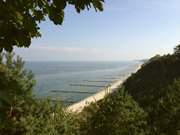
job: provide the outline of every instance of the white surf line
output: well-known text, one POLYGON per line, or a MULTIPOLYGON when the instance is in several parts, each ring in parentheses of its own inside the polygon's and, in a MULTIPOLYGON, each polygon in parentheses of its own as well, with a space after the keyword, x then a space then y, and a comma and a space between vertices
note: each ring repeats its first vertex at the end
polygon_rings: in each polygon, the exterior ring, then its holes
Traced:
POLYGON ((119 80, 112 83, 108 86, 104 88, 99 92, 91 96, 84 99, 83 100, 73 104, 73 105, 68 106, 67 109, 68 111, 73 112, 79 113, 80 112, 84 109, 83 108, 94 102, 96 102, 104 98, 106 95, 111 93, 119 87, 132 73, 134 73, 141 68, 141 63, 135 70, 128 74, 126 76, 119 80))

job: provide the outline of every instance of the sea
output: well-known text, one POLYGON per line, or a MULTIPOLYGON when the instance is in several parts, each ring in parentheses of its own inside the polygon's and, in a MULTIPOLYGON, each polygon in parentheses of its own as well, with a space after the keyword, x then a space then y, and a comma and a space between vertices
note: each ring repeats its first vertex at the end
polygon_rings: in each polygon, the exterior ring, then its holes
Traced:
POLYGON ((136 69, 140 62, 136 61, 122 61, 118 62, 26 62, 25 67, 33 72, 36 82, 36 84, 33 90, 33 94, 38 98, 48 98, 55 101, 60 101, 65 104, 72 104, 92 95, 98 92, 115 81, 121 79, 131 72, 136 69))

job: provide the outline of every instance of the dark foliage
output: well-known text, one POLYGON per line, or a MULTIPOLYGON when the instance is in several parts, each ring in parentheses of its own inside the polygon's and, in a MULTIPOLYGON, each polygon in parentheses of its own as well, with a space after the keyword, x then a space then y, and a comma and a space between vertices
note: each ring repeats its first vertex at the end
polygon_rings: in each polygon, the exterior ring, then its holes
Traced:
POLYGON ((82 135, 144 135, 148 133, 148 129, 146 123, 146 114, 130 96, 122 89, 121 90, 114 93, 96 104, 96 103, 91 105, 84 110, 81 114, 80 129, 82 135))
POLYGON ((96 11, 100 11, 104 10, 102 4, 104 0, 0 0, 0 52, 4 49, 11 52, 14 46, 21 47, 29 47, 31 43, 31 39, 35 37, 39 37, 40 35, 39 29, 40 29, 38 25, 42 21, 43 21, 48 18, 55 24, 57 25, 61 25, 64 19, 64 10, 67 5, 73 5, 79 14, 82 10, 87 9, 89 10, 92 7, 94 7, 96 11))
POLYGON ((159 99, 157 103, 157 106, 154 108, 153 115, 151 115, 151 120, 153 120, 153 127, 157 127, 156 130, 159 133, 157 134, 174 135, 179 135, 178 133, 180 130, 180 79, 176 80, 175 80, 173 84, 164 89, 165 93, 159 99))
POLYGON ((34 81, 32 73, 28 71, 23 68, 24 63, 20 57, 17 57, 17 59, 14 59, 11 53, 2 54, 1 52, 0 57, 0 135, 78 135, 79 130, 78 129, 78 124, 75 119, 74 115, 71 114, 65 111, 61 104, 53 104, 45 99, 40 101, 34 98, 32 94, 32 90, 34 85, 34 81))
POLYGON ((87 107, 78 115, 68 113, 60 104, 53 104, 47 101, 43 101, 35 100, 31 93, 34 85, 34 81, 32 73, 25 70, 21 58, 13 59, 13 54, 0 54, 0 95, 1 93, 0 102, 0 134, 5 135, 75 135, 149 135, 179 135, 180 131, 180 58, 176 49, 175 53, 171 55, 160 56, 158 55, 152 58, 143 65, 141 69, 126 80, 124 84, 124 89, 120 88, 115 92, 109 95, 102 100, 87 107), (132 95, 132 97, 128 95, 132 95))
POLYGON ((179 120, 180 114, 179 112, 180 108, 180 99, 179 101, 180 93, 180 81, 175 81, 180 78, 180 58, 178 54, 179 50, 179 49, 178 45, 175 50, 174 54, 170 55, 158 56, 156 56, 152 58, 142 66, 142 67, 138 72, 134 74, 129 78, 127 80, 124 84, 125 90, 128 91, 139 104, 148 114, 148 123, 151 128, 151 134, 166 135, 177 135, 180 128, 180 118, 179 120))
POLYGON ((180 56, 180 44, 178 45, 174 48, 174 54, 178 56, 180 56))
POLYGON ((156 104, 161 95, 164 95, 165 91, 164 88, 166 88, 174 82, 174 80, 179 78, 180 76, 180 58, 175 55, 164 55, 166 56, 158 57, 154 57, 150 59, 147 63, 145 63, 139 71, 131 76, 127 80, 124 84, 125 88, 135 99, 141 106, 147 108, 150 104, 151 106, 156 105, 156 104))
POLYGON ((25 105, 23 104, 29 103, 33 101, 32 96, 32 89, 35 83, 32 73, 24 69, 23 70, 24 63, 20 57, 17 57, 17 61, 13 59, 13 54, 7 53, 1 53, 0 56, 0 96, 1 94, 0 101, 0 122, 8 121, 6 120, 9 119, 13 119, 15 120, 22 112, 21 107, 25 105))

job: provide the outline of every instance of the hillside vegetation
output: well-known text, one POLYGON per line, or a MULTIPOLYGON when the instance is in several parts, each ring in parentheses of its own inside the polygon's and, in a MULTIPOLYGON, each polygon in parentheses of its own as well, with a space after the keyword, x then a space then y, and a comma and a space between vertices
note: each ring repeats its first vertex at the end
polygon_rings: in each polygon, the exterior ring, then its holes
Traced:
POLYGON ((12 53, 0 53, 0 135, 76 135, 79 130, 75 129, 77 128, 74 115, 67 112, 65 110, 60 104, 53 104, 49 101, 45 99, 43 100, 38 100, 33 96, 32 92, 35 82, 32 73, 24 69, 24 63, 20 57, 14 58, 12 53))
POLYGON ((81 113, 77 114, 68 112, 62 105, 58 103, 56 104, 52 103, 45 99, 43 100, 37 100, 32 94, 32 90, 35 83, 32 73, 23 68, 24 63, 21 58, 17 57, 15 60, 11 53, 1 53, 0 58, 0 131, 0 135, 180 135, 180 45, 175 48, 174 54, 161 56, 157 55, 142 65, 142 68, 137 72, 129 77, 118 90, 110 95, 108 95, 102 100, 96 103, 94 103, 85 108, 81 113))
POLYGON ((137 135, 135 134, 144 135, 146 134, 151 135, 180 135, 180 45, 174 49, 174 54, 161 56, 158 55, 152 58, 142 65, 141 69, 126 80, 123 85, 118 91, 107 97, 101 101, 86 108, 83 113, 85 113, 86 123, 89 125, 85 127, 87 128, 89 135, 92 132, 98 135, 102 134, 111 135, 137 135))
POLYGON ((178 130, 180 130, 180 46, 177 46, 174 50, 174 54, 170 55, 158 56, 156 56, 152 58, 146 63, 145 63, 139 71, 128 78, 124 84, 125 90, 129 92, 129 93, 148 114, 149 118, 148 117, 148 122, 151 127, 152 132, 157 132, 157 134, 163 134, 174 135, 178 134, 178 130))

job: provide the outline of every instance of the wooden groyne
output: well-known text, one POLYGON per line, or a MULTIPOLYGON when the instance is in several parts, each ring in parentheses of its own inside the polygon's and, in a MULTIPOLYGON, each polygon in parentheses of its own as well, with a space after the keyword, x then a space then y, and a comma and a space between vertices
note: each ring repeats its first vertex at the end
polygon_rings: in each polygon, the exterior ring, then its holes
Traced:
POLYGON ((59 93, 73 93, 77 94, 75 93, 86 94, 95 94, 95 92, 81 91, 72 91, 58 90, 53 90, 50 92, 59 93))
POLYGON ((83 84, 70 84, 70 86, 74 86, 87 87, 106 87, 103 85, 95 85, 83 84))
POLYGON ((108 86, 107 86, 99 92, 91 96, 86 98, 83 100, 79 102, 75 103, 74 104, 67 107, 67 110, 71 112, 75 112, 78 113, 82 111, 84 107, 85 107, 94 102, 96 102, 104 98, 107 94, 111 93, 117 89, 132 73, 134 73, 141 68, 141 64, 139 64, 135 70, 129 73, 121 79, 112 83, 108 86))
POLYGON ((98 82, 107 83, 111 83, 113 81, 101 80, 82 80, 85 82, 91 82, 95 83, 98 82))

